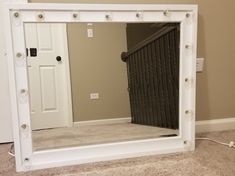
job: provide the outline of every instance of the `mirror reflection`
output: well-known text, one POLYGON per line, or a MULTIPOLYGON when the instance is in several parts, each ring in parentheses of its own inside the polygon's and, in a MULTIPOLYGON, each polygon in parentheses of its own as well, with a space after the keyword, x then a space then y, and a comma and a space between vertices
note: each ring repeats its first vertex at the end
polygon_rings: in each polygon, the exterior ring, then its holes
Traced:
POLYGON ((59 148, 118 142, 176 136, 179 134, 179 41, 180 27, 179 23, 63 23, 26 23, 25 28, 25 34, 28 76, 30 95, 30 103, 33 147, 34 151, 59 148))

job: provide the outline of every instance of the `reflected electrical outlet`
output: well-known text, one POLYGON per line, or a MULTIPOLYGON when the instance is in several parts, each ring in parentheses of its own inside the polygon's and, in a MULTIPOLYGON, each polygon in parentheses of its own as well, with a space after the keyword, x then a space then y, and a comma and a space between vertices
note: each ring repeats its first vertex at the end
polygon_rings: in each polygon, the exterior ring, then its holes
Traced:
POLYGON ((204 58, 197 58, 196 61, 196 71, 198 72, 202 72, 204 68, 204 58))
POLYGON ((99 93, 91 93, 90 95, 90 99, 93 100, 99 99, 99 93))

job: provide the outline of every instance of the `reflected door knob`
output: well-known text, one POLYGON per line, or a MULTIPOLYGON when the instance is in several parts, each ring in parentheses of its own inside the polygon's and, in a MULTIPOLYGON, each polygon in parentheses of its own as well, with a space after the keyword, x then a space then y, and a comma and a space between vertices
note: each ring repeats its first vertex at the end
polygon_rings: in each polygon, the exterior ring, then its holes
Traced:
POLYGON ((58 62, 61 62, 62 59, 61 56, 57 56, 56 59, 58 62))

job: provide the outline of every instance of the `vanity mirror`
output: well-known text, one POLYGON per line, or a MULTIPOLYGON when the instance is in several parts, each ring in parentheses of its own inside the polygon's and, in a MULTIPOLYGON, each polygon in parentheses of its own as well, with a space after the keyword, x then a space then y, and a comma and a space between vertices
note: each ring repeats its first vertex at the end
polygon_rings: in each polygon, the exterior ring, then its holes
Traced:
POLYGON ((195 72, 197 18, 197 5, 156 5, 64 4, 11 4, 5 6, 5 13, 8 18, 6 22, 8 37, 9 80, 10 80, 16 161, 17 171, 23 171, 58 166, 132 157, 153 154, 187 151, 194 149, 195 100, 195 72))
POLYGON ((34 151, 67 147, 127 141, 142 139, 177 136, 179 127, 179 50, 180 28, 179 23, 69 23, 44 23, 26 23, 24 27, 25 31, 26 51, 27 55, 26 59, 28 75, 32 134, 33 147, 34 151))

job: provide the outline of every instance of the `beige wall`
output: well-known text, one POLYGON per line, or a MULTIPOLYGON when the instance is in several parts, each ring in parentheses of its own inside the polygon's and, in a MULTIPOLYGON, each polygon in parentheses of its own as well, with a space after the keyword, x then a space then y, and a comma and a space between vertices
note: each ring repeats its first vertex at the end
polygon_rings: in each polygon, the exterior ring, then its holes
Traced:
POLYGON ((94 32, 94 38, 87 38, 87 29, 88 27, 86 23, 81 24, 68 24, 68 38, 70 58, 71 76, 73 100, 73 105, 74 121, 93 120, 109 118, 130 117, 130 113, 129 98, 127 88, 127 77, 126 64, 121 61, 121 52, 126 51, 127 50, 126 41, 126 24, 108 23, 93 23, 92 28, 94 32), (89 93, 95 93, 99 93, 100 97, 98 100, 89 100, 89 93))
POLYGON ((33 2, 65 2, 96 3, 175 3, 173 4, 179 3, 190 4, 194 3, 199 5, 199 22, 198 45, 198 57, 203 57, 206 59, 205 66, 205 72, 197 74, 197 120, 203 120, 230 117, 235 117, 235 82, 234 78, 235 72, 234 65, 235 67, 235 37, 234 33, 235 29, 235 23, 233 23, 235 15, 234 9, 235 5, 235 0, 229 0, 220 1, 210 0, 133 0, 63 0, 33 0, 33 2))

